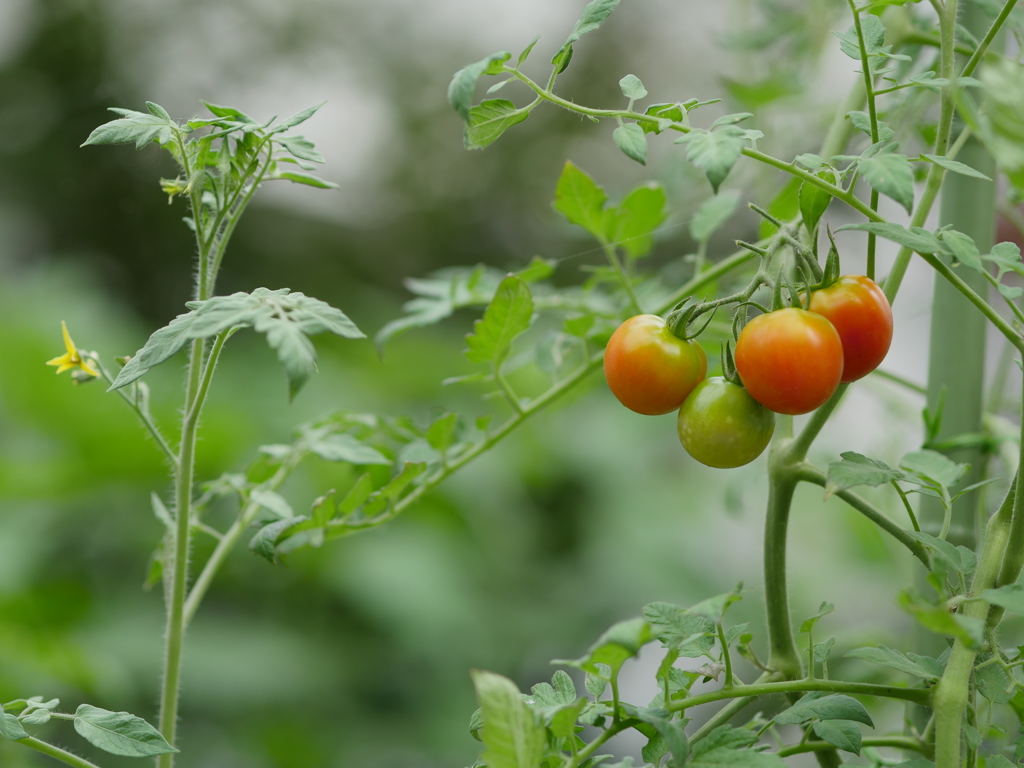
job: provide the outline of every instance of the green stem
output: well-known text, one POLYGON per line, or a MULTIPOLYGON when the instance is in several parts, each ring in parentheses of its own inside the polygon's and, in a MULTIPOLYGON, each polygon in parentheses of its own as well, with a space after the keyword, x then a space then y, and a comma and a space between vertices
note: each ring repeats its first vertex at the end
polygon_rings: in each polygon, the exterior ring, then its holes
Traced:
MULTIPOLYGON (((871 138, 872 144, 877 144, 879 140, 879 132, 873 80, 858 9, 854 0, 848 0, 853 17, 859 47, 863 78, 870 123, 871 138)), ((867 277, 874 279, 875 269, 876 237, 873 233, 869 233, 867 247, 867 277)), ((870 206, 873 211, 877 211, 879 199, 878 190, 872 189, 870 199, 870 206)))
MULTIPOLYGON (((935 688, 933 708, 935 712, 935 744, 937 768, 961 768, 961 720, 968 701, 971 676, 977 650, 969 647, 958 638, 954 643, 943 675, 935 688)), ((1010 493, 986 527, 985 538, 971 588, 973 594, 978 595, 986 589, 995 586, 1005 553, 1006 557, 1013 556, 1012 525, 1019 512, 1024 512, 1021 506, 1023 483, 1014 483, 1010 493)), ((985 621, 989 613, 989 605, 983 601, 970 601, 963 607, 963 616, 985 621)))
POLYGON ((781 672, 788 680, 802 677, 802 667, 793 636, 789 611, 786 575, 786 543, 790 508, 798 479, 782 464, 787 453, 784 442, 772 445, 769 461, 769 493, 765 523, 764 548, 765 601, 770 650, 767 665, 770 669, 781 672))
MULTIPOLYGON (((864 215, 871 221, 884 222, 885 220, 863 202, 851 191, 830 183, 790 162, 778 159, 754 149, 746 147, 742 150, 742 155, 790 174, 829 193, 833 197, 843 202, 864 215)), ((653 122, 650 116, 628 110, 604 109, 588 108, 563 98, 545 89, 514 67, 503 67, 503 72, 510 74, 523 82, 543 99, 574 113, 600 118, 601 117, 630 119, 646 123, 653 122)), ((693 128, 674 122, 668 129, 685 134, 691 132, 693 128)))
MULTIPOLYGON (((840 490, 834 494, 892 536, 903 545, 928 568, 930 564, 927 554, 921 544, 903 528, 897 524, 880 510, 862 497, 848 490, 840 490)), ((827 489, 827 479, 825 474, 819 469, 808 463, 804 462, 794 468, 795 475, 799 481, 811 483, 827 489)))
POLYGON ((802 679, 737 686, 689 697, 669 704, 666 709, 675 712, 726 699, 749 698, 782 693, 803 693, 816 691, 874 696, 912 702, 927 705, 931 699, 931 690, 922 688, 909 688, 857 682, 817 679, 813 680, 802 679))
MULTIPOLYGON (((752 701, 754 697, 741 697, 732 700, 699 728, 689 737, 689 743, 692 745, 705 737, 718 726, 726 723, 752 701)), ((753 684, 757 685, 767 682, 777 682, 781 680, 781 675, 773 672, 764 672, 753 684)))
POLYGON ((729 646, 725 636, 724 630, 721 621, 717 625, 717 634, 722 650, 722 657, 724 661, 725 669, 725 678, 724 687, 728 688, 733 686, 733 676, 731 656, 729 646))
MULTIPOLYGON (((170 586, 165 645, 164 674, 162 684, 159 730, 170 745, 175 745, 182 656, 185 624, 184 615, 191 531, 191 502, 194 468, 194 453, 197 428, 219 354, 231 331, 225 331, 218 335, 205 366, 201 371, 204 344, 202 339, 193 340, 188 383, 186 390, 186 404, 178 462, 179 469, 175 482, 176 514, 172 542, 163 564, 170 567, 170 586)), ((172 768, 174 761, 173 753, 158 756, 158 768, 172 768)))
MULTIPOLYGON (((939 76, 950 80, 954 79, 954 53, 957 1, 950 0, 939 14, 941 46, 939 76)), ((924 192, 914 212, 910 226, 923 226, 942 186, 945 168, 933 163, 928 175, 924 192)), ((933 154, 946 157, 954 114, 954 102, 951 91, 952 85, 942 88, 940 100, 940 112, 933 154)), ((894 300, 913 253, 909 248, 903 247, 898 253, 893 266, 885 282, 884 291, 891 304, 894 300)))
POLYGON ((14 742, 23 745, 61 761, 76 768, 100 768, 91 762, 53 745, 33 737, 28 737, 14 742))
POLYGON ((972 74, 980 63, 984 55, 1016 4, 1017 0, 1007 0, 997 16, 993 21, 987 32, 977 48, 971 56, 961 72, 960 77, 966 77, 972 74))
POLYGON ((892 480, 890 483, 899 496, 907 512, 913 527, 916 532, 921 532, 921 529, 917 519, 907 495, 899 485, 896 480, 892 480))
MULTIPOLYGON (((871 738, 863 739, 861 747, 890 747, 904 749, 918 752, 926 756, 929 751, 928 746, 916 738, 892 736, 894 737, 871 738)), ((797 754, 834 749, 834 745, 828 742, 820 741, 811 741, 798 745, 784 748, 775 753, 780 757, 787 757, 797 754)))

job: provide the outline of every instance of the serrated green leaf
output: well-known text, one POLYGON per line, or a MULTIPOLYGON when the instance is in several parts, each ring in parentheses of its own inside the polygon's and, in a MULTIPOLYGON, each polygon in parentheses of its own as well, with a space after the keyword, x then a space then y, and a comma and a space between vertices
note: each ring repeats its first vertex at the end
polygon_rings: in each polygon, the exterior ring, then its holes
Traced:
POLYGON ((977 686, 978 693, 993 703, 1004 704, 1010 701, 1017 689, 1003 668, 995 664, 982 664, 991 658, 991 654, 985 653, 978 656, 976 660, 975 679, 977 686))
POLYGON ((732 592, 718 595, 700 602, 689 608, 686 613, 706 618, 715 623, 721 622, 726 611, 733 603, 742 599, 740 592, 742 585, 732 592))
POLYGON ((686 765, 692 768, 784 768, 785 764, 777 754, 761 752, 745 748, 757 742, 757 735, 751 731, 723 725, 714 729, 708 736, 692 745, 692 750, 690 758, 686 765))
POLYGON ((249 549, 267 560, 272 564, 280 564, 276 546, 286 532, 311 520, 308 516, 296 516, 273 522, 263 527, 254 535, 249 544, 249 549))
POLYGON ((434 421, 430 426, 427 431, 426 437, 430 445, 437 450, 443 452, 447 450, 454 441, 456 429, 458 424, 458 414, 454 413, 447 413, 434 421))
POLYGON ((552 59, 552 64, 556 65, 558 72, 564 71, 572 54, 572 45, 583 36, 597 29, 617 7, 619 0, 593 0, 585 6, 580 17, 566 41, 552 59))
POLYGON ((79 706, 75 713, 74 726, 77 732, 95 746, 111 754, 130 757, 144 757, 177 752, 156 729, 143 719, 126 712, 112 712, 84 704, 79 706))
MULTIPOLYGON (((860 20, 865 50, 869 55, 881 51, 883 47, 885 35, 885 28, 878 16, 870 15, 862 15, 860 20)), ((840 41, 840 47, 844 54, 859 62, 861 58, 860 44, 855 25, 851 26, 846 33, 833 32, 840 41)))
POLYGON ((941 675, 941 669, 937 675, 935 670, 909 658, 899 651, 881 645, 876 648, 867 647, 851 650, 843 656, 847 658, 855 658, 889 667, 925 680, 937 680, 941 675))
POLYGON ((827 601, 821 603, 819 610, 815 615, 806 619, 801 623, 800 630, 801 634, 810 632, 818 621, 825 616, 835 611, 835 606, 827 601))
POLYGON ((343 519, 360 507, 369 497, 373 490, 372 476, 368 473, 363 473, 359 478, 346 495, 338 504, 336 510, 336 517, 343 519))
POLYGON ((855 721, 873 727, 873 722, 864 706, 857 700, 845 694, 822 695, 818 693, 804 695, 798 702, 775 717, 774 722, 778 725, 803 723, 815 718, 822 720, 844 720, 855 721))
POLYGON ((824 720, 814 723, 813 730, 817 736, 840 749, 859 755, 861 750, 862 736, 860 726, 857 722, 839 719, 841 720, 824 720))
POLYGON ((301 136, 282 136, 275 139, 276 143, 285 149, 296 158, 307 161, 321 164, 325 162, 324 157, 314 149, 315 145, 310 141, 301 136))
POLYGON ((603 242, 607 237, 607 217, 604 208, 607 197, 603 190, 595 183, 591 177, 569 161, 566 162, 556 188, 554 206, 569 222, 582 227, 603 242))
POLYGON ((344 462, 356 465, 391 465, 391 461, 377 450, 367 445, 350 434, 333 434, 309 444, 309 450, 327 461, 344 462))
POLYGON ((642 165, 646 165, 647 142, 644 130, 636 123, 627 123, 616 128, 613 133, 613 139, 620 150, 629 157, 642 165))
MULTIPOLYGON (((809 232, 814 232, 820 219, 830 204, 832 197, 828 192, 804 181, 800 186, 798 197, 799 207, 802 219, 809 232)), ((816 172, 816 176, 831 184, 835 184, 835 174, 829 169, 823 169, 816 172)))
POLYGON ((264 488, 258 488, 252 490, 250 494, 250 498, 262 507, 266 509, 282 519, 288 519, 294 517, 294 513, 289 503, 281 496, 275 492, 264 488))
POLYGON ((274 174, 272 178, 285 180, 304 185, 320 189, 338 189, 339 185, 333 182, 330 182, 313 175, 309 174, 290 171, 279 171, 274 174))
POLYGON ((178 127, 161 108, 163 115, 139 112, 117 108, 110 108, 109 110, 121 115, 120 119, 109 122, 94 129, 86 140, 81 146, 134 143, 138 150, 155 141, 162 146, 171 142, 178 127))
POLYGON ((713 634, 715 630, 714 622, 706 617, 689 613, 684 608, 663 602, 647 604, 643 609, 642 616, 651 625, 655 638, 661 641, 667 648, 674 649, 678 655, 696 657, 706 654, 713 647, 715 640, 713 634))
POLYGON ((925 254, 944 253, 948 251, 935 235, 921 228, 913 228, 909 230, 898 224, 886 222, 863 222, 855 224, 841 226, 835 231, 854 230, 861 230, 873 233, 909 248, 918 253, 925 254))
POLYGON ((635 188, 627 195, 619 206, 606 212, 606 225, 611 242, 623 247, 629 257, 634 259, 647 255, 653 247, 654 241, 653 234, 663 223, 667 215, 665 190, 659 185, 652 183, 635 188))
POLYGON ((484 724, 481 735, 485 748, 483 758, 489 768, 537 768, 544 754, 546 740, 543 728, 536 723, 533 713, 524 702, 518 689, 511 680, 495 673, 473 670, 471 675, 481 709, 484 724))
POLYGON ((639 78, 632 74, 628 74, 619 81, 619 85, 625 97, 632 100, 641 99, 647 96, 648 93, 639 78))
POLYGON ((585 687, 588 693, 595 698, 599 698, 609 683, 612 673, 611 668, 608 664, 602 663, 597 663, 593 672, 588 671, 585 675, 585 687))
POLYGON ((321 102, 320 104, 307 108, 293 115, 275 127, 271 133, 281 133, 304 122, 314 115, 326 102, 321 102))
POLYGON ((521 279, 528 283, 536 282, 551 277, 554 273, 557 264, 556 260, 547 259, 535 255, 527 267, 514 273, 521 279))
POLYGON ((826 640, 815 644, 814 647, 814 659, 816 663, 822 663, 828 660, 831 655, 834 644, 837 638, 833 636, 826 640))
POLYGON ((984 590, 980 596, 986 601, 1016 615, 1024 615, 1024 584, 1016 583, 1004 585, 998 588, 984 590))
POLYGON ((738 207, 740 196, 735 192, 723 192, 704 201, 696 211, 689 225, 689 231, 692 238, 699 242, 705 242, 735 213, 738 207))
POLYGON ((938 237, 959 262, 970 268, 980 272, 984 270, 979 251, 972 238, 965 234, 954 230, 944 230, 938 237))
POLYGON ((482 149, 493 142, 510 127, 523 121, 529 116, 530 108, 517 108, 513 102, 505 99, 492 99, 484 101, 470 109, 465 128, 465 149, 482 149))
POLYGON ((521 67, 526 60, 536 44, 540 40, 541 36, 539 33, 520 54, 517 60, 517 67, 521 67))
POLYGON ((255 124, 256 121, 244 113, 232 107, 219 105, 206 101, 200 100, 203 105, 213 114, 222 118, 231 118, 241 123, 255 124))
POLYGON ((508 355, 513 340, 528 328, 532 319, 534 307, 530 289, 524 281, 514 275, 509 275, 503 280, 481 319, 474 324, 474 332, 466 337, 468 348, 465 353, 470 362, 500 364, 508 355))
POLYGON ((876 190, 902 204, 909 214, 912 210, 914 205, 913 168, 906 155, 884 150, 872 156, 862 158, 859 167, 860 175, 876 190))
POLYGON ((919 531, 909 531, 908 533, 934 552, 933 565, 937 571, 944 573, 948 571, 954 571, 965 575, 973 571, 976 564, 976 557, 973 552, 966 548, 958 547, 949 542, 919 531))
POLYGON ((23 739, 28 737, 17 717, 13 714, 0 712, 0 737, 11 740, 16 740, 23 739))
POLYGON ((988 181, 993 180, 979 171, 963 163, 941 156, 922 154, 921 157, 948 170, 965 176, 982 179, 988 181))
POLYGON ((620 667, 627 659, 637 655, 641 647, 653 639, 651 627, 644 619, 637 618, 616 623, 610 628, 593 644, 585 655, 575 660, 564 660, 556 662, 579 668, 591 673, 598 673, 600 664, 608 665, 612 676, 616 675, 620 667))
MULTIPOLYGON (((871 135, 871 128, 870 117, 867 112, 859 111, 853 111, 848 114, 854 126, 870 137, 871 135)), ((878 142, 887 142, 894 138, 895 132, 888 125, 881 121, 878 121, 878 142)))
POLYGON ((470 117, 470 109, 476 84, 480 76, 496 65, 502 64, 512 56, 509 51, 499 51, 456 72, 449 85, 447 95, 450 104, 462 117, 467 122, 470 117))
POLYGON ((955 462, 943 454, 936 451, 926 449, 906 454, 901 460, 900 466, 905 470, 947 488, 956 485, 969 468, 969 465, 955 462))
POLYGON ((826 498, 838 492, 862 485, 867 485, 875 487, 892 481, 902 479, 905 474, 901 471, 893 469, 883 462, 869 458, 855 452, 845 452, 841 454, 842 461, 830 463, 826 483, 826 498))
POLYGON ((293 396, 315 368, 315 351, 306 336, 328 332, 347 338, 365 338, 362 333, 343 312, 321 301, 287 289, 272 291, 259 287, 250 294, 240 293, 212 298, 206 301, 186 303, 191 311, 176 318, 167 326, 155 332, 143 347, 122 368, 109 390, 117 389, 135 381, 153 367, 167 360, 193 339, 209 337, 235 327, 252 327, 258 332, 265 333, 271 348, 275 349, 286 370, 293 396))
POLYGON ((726 126, 713 132, 695 130, 676 142, 687 142, 687 159, 704 171, 715 192, 727 176, 743 151, 744 131, 736 126, 726 126))
POLYGON ((969 647, 975 649, 980 648, 984 639, 984 621, 956 613, 950 613, 944 606, 935 606, 915 601, 912 596, 905 592, 900 595, 900 603, 922 626, 938 634, 959 639, 969 647))

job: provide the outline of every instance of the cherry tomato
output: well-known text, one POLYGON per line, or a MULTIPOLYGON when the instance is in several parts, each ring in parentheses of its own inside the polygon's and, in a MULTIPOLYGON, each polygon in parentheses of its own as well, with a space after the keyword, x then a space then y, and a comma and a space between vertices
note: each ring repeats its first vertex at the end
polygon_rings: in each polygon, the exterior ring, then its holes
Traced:
POLYGON ((774 413, 754 400, 744 388, 721 377, 712 377, 698 384, 679 410, 677 425, 680 442, 692 457, 705 465, 717 468, 731 468, 745 465, 758 457, 768 444, 774 431, 775 421, 774 413))
POLYGON ((697 342, 680 338, 673 333, 662 318, 652 315, 637 315, 624 322, 612 335, 605 352, 604 369, 609 388, 622 404, 635 412, 647 415, 665 414, 680 407, 692 390, 706 376, 707 362, 705 353, 697 342))
POLYGON ((810 412, 825 403, 839 386, 844 366, 843 347, 838 333, 829 321, 821 315, 795 308, 787 308, 755 317, 741 331, 735 350, 736 369, 745 388, 754 399, 774 412, 794 415, 810 412))
POLYGON ((870 278, 857 275, 846 275, 829 287, 812 293, 809 310, 827 318, 839 334, 843 346, 844 364, 842 382, 851 382, 861 378, 875 369, 885 357, 890 346, 893 332, 893 322, 890 304, 881 288, 870 278))

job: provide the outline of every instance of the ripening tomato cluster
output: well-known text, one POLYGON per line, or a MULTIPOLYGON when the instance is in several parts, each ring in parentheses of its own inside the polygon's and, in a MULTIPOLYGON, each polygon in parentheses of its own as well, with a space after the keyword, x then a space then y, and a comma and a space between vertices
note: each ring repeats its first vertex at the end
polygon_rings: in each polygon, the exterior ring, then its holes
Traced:
POLYGON ((849 275, 811 294, 809 309, 786 308, 758 316, 745 325, 736 341, 735 366, 742 386, 719 376, 706 380, 707 359, 699 343, 676 336, 661 317, 640 314, 624 322, 611 337, 605 353, 604 370, 611 392, 628 408, 641 414, 656 415, 679 409, 677 424, 680 441, 693 458, 709 466, 726 469, 747 464, 762 453, 774 432, 774 413, 797 415, 807 413, 826 403, 841 383, 855 381, 875 369, 885 357, 890 345, 893 327, 890 305, 879 285, 865 276, 849 275))

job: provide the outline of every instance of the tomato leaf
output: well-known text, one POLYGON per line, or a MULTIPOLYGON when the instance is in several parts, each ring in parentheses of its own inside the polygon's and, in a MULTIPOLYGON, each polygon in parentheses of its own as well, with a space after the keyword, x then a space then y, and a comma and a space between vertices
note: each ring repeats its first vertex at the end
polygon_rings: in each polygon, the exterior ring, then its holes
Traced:
POLYGON ((933 570, 944 573, 951 570, 966 575, 973 571, 976 565, 977 558, 973 551, 963 546, 956 546, 949 542, 919 531, 907 531, 910 535, 918 540, 935 554, 933 561, 933 570))
POLYGON ((327 102, 321 102, 320 104, 304 109, 288 118, 273 129, 270 133, 274 134, 283 132, 304 122, 313 116, 327 102))
POLYGON ((915 660, 908 657, 899 651, 881 645, 876 648, 868 647, 855 649, 844 654, 844 658, 854 658, 889 667, 925 680, 938 680, 942 673, 942 668, 935 660, 928 657, 919 657, 915 660))
POLYGON ((546 747, 546 738, 544 730, 536 721, 533 713, 523 700, 518 688, 511 680, 495 673, 473 670, 471 676, 482 713, 483 727, 480 733, 485 747, 483 759, 490 768, 533 768, 540 764, 546 747))
POLYGON ((468 118, 465 124, 464 144, 466 149, 482 149, 493 142, 510 127, 525 120, 530 115, 530 108, 517 108, 513 102, 505 99, 491 99, 484 101, 470 109, 468 118))
POLYGON ((745 132, 736 126, 728 125, 713 132, 694 130, 677 140, 676 143, 687 143, 687 157, 694 165, 703 170, 716 193, 742 152, 745 132))
POLYGON ((17 740, 27 738, 28 736, 17 717, 9 713, 0 712, 0 737, 12 740, 17 740))
POLYGON ((937 485, 948 488, 957 484, 969 468, 969 465, 955 462, 939 452, 927 449, 906 454, 901 460, 900 464, 901 468, 921 479, 932 482, 937 485))
POLYGON ((108 108, 122 117, 102 125, 93 130, 82 146, 95 145, 135 143, 137 149, 141 149, 153 141, 163 146, 171 142, 179 127, 160 106, 147 101, 150 112, 146 113, 118 108, 108 108))
POLYGON ((979 171, 963 163, 941 156, 922 154, 921 157, 926 160, 953 172, 970 177, 982 179, 988 181, 992 181, 992 179, 979 171))
POLYGON ((821 603, 819 610, 815 615, 806 619, 801 623, 800 630, 801 633, 807 633, 812 631, 815 624, 823 617, 835 611, 835 606, 826 601, 821 603))
POLYGON ((126 712, 112 712, 84 704, 79 706, 75 713, 74 726, 77 732, 95 746, 112 754, 129 757, 144 757, 177 752, 154 727, 141 718, 126 712))
POLYGON ((553 58, 551 63, 555 66, 557 73, 564 71, 572 57, 572 45, 584 35, 598 29, 619 4, 619 0, 593 0, 585 6, 580 17, 566 41, 553 58))
POLYGON ((706 242, 727 221, 733 216, 737 209, 739 201, 739 194, 735 192, 725 192, 713 196, 704 201, 694 214, 689 226, 689 231, 692 238, 699 242, 706 242))
POLYGON ((990 604, 1000 606, 1005 610, 1017 615, 1024 615, 1024 584, 1014 583, 983 591, 980 596, 990 604))
POLYGON ((611 678, 617 675, 619 669, 626 660, 638 654, 641 647, 654 639, 651 625, 641 617, 616 623, 610 628, 593 644, 585 655, 575 660, 556 660, 551 663, 563 664, 597 674, 601 672, 599 665, 603 664, 609 666, 611 678))
POLYGON ((634 100, 646 97, 648 93, 639 78, 632 74, 628 74, 619 81, 620 87, 624 96, 629 99, 634 100))
POLYGON ((861 230, 873 233, 909 248, 915 252, 923 254, 948 253, 946 246, 932 233, 922 228, 914 227, 909 230, 898 224, 886 222, 863 222, 861 223, 840 226, 836 231, 851 230, 861 230))
POLYGON ((501 65, 511 57, 510 51, 499 51, 456 72, 449 85, 447 94, 450 105, 468 122, 470 118, 470 107, 478 79, 485 73, 492 73, 496 74, 501 65))
POLYGON ((704 655, 710 651, 715 642, 714 632, 715 628, 714 622, 707 618, 687 612, 685 608, 662 602, 655 602, 645 606, 642 611, 642 616, 651 626, 654 637, 663 643, 665 647, 673 650, 677 655, 695 658, 704 655))
POLYGON ((862 735, 860 726, 856 721, 838 719, 840 720, 824 720, 814 723, 813 728, 816 735, 840 749, 859 755, 861 750, 862 740, 862 735))
POLYGON ((466 337, 468 348, 465 353, 470 362, 500 364, 507 357, 514 339, 528 328, 532 319, 534 308, 532 296, 526 283, 514 275, 509 275, 503 280, 481 319, 476 321, 473 333, 466 337))
POLYGON ((613 133, 613 139, 620 150, 630 158, 638 162, 642 165, 646 165, 647 141, 644 130, 638 123, 627 123, 616 128, 613 133))
POLYGON ((899 470, 893 469, 883 462, 869 458, 855 452, 845 452, 841 454, 842 461, 830 463, 828 471, 825 489, 827 498, 841 491, 862 485, 867 485, 875 487, 904 477, 904 473, 899 470))
POLYGON ((556 187, 554 206, 569 222, 582 227, 603 242, 607 239, 608 217, 604 208, 607 198, 606 194, 594 181, 591 177, 569 161, 566 161, 556 187))
POLYGON ((307 336, 327 332, 347 338, 365 338, 363 334, 343 312, 321 301, 287 289, 272 290, 259 288, 249 294, 241 292, 185 304, 191 311, 176 318, 167 326, 153 333, 145 345, 122 368, 109 390, 115 390, 134 382, 152 368, 174 355, 191 340, 212 336, 235 327, 252 327, 258 332, 266 334, 269 345, 275 350, 286 371, 293 398, 315 368, 316 353, 307 336))
POLYGON ((315 151, 313 142, 306 139, 302 136, 286 136, 276 138, 275 142, 287 150, 290 154, 299 159, 321 164, 325 162, 324 158, 319 152, 315 151))
POLYGON ((280 179, 320 189, 338 189, 339 185, 333 182, 327 181, 311 174, 301 173, 290 171, 277 171, 272 175, 268 175, 268 179, 280 179))
POLYGON ((973 649, 980 648, 983 642, 985 625, 984 621, 956 613, 952 613, 943 605, 937 606, 920 602, 905 590, 900 596, 900 603, 921 625, 933 632, 960 640, 973 649))
POLYGON ((664 221, 666 217, 666 193, 660 185, 652 183, 633 189, 623 200, 619 206, 606 212, 606 224, 609 236, 613 243, 622 247, 630 258, 638 258, 646 255, 652 250, 654 242, 653 234, 664 221))
POLYGON ((907 156, 894 151, 898 144, 893 142, 872 155, 863 157, 859 165, 860 174, 875 190, 890 197, 903 205, 908 213, 912 211, 914 202, 913 175, 913 168, 907 156))
POLYGON ((985 269, 982 263, 979 250, 971 237, 955 230, 948 229, 942 231, 938 236, 941 241, 959 262, 970 268, 980 272, 985 269))
POLYGON ((355 465, 391 465, 391 461, 377 450, 367 445, 350 434, 332 434, 314 442, 309 445, 309 450, 324 459, 329 461, 349 463, 355 465))
POLYGON ((708 736, 692 745, 692 752, 686 766, 694 768, 782 768, 786 765, 776 754, 756 751, 746 748, 757 742, 757 735, 751 731, 722 724, 713 730, 708 736))
MULTIPOLYGON (((809 232, 813 233, 820 219, 830 204, 832 197, 827 191, 805 181, 801 183, 798 195, 799 207, 802 219, 809 232)), ((825 168, 816 172, 815 175, 828 183, 835 184, 835 173, 830 169, 825 168)))
POLYGON ((872 719, 862 704, 854 698, 844 694, 823 695, 819 691, 804 696, 794 705, 774 717, 775 724, 800 724, 816 718, 822 720, 843 720, 854 721, 874 727, 872 719))

